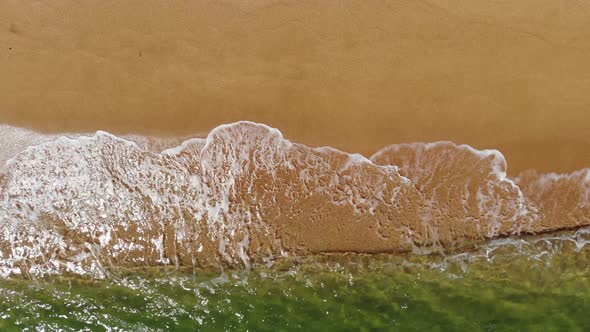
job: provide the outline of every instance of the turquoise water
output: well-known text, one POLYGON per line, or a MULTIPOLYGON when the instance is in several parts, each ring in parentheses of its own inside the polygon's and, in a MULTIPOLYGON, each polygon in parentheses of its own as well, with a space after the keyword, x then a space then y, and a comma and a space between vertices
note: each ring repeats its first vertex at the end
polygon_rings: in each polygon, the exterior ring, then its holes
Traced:
POLYGON ((377 255, 326 255, 278 261, 271 267, 259 267, 252 270, 220 273, 184 272, 164 269, 113 271, 110 279, 99 281, 65 276, 34 280, 0 280, 0 330, 5 331, 227 331, 583 331, 590 330, 590 249, 586 247, 587 231, 583 231, 519 240, 498 240, 470 252, 451 255, 409 256, 377 255))

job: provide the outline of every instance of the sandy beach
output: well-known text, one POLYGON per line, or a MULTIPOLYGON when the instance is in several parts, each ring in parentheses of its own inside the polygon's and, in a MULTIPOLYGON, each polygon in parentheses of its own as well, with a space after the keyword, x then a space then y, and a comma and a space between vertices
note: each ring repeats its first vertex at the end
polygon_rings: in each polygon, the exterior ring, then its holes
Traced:
POLYGON ((354 0, 338 1, 324 0, 2 0, 0 8, 0 331, 589 331, 590 320, 590 60, 590 1, 577 0, 354 0))
POLYGON ((262 122, 282 130, 288 139, 312 145, 327 145, 368 156, 387 144, 404 142, 450 140, 480 148, 498 148, 506 155, 512 175, 530 167, 543 171, 567 172, 590 166, 590 35, 587 28, 590 4, 579 1, 462 1, 451 4, 444 1, 214 1, 140 1, 56 1, 48 2, 8 0, 0 4, 0 122, 47 132, 84 132, 102 129, 121 134, 182 135, 207 132, 216 125, 241 120, 262 122))

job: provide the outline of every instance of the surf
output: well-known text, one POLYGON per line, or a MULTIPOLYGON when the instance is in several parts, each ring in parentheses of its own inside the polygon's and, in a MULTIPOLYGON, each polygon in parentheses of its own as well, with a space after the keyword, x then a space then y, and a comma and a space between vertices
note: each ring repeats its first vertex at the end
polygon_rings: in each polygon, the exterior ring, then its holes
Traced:
POLYGON ((426 253, 465 250, 475 244, 495 239, 579 228, 590 224, 590 169, 585 169, 569 174, 539 174, 530 170, 512 179, 506 176, 507 162, 498 150, 480 150, 450 142, 396 144, 384 148, 369 158, 328 147, 316 148, 289 141, 278 129, 257 123, 243 121, 217 127, 204 137, 189 138, 182 141, 135 136, 120 137, 106 132, 71 137, 38 135, 24 142, 13 136, 16 147, 0 172, 0 276, 7 278, 13 276, 38 277, 68 273, 95 278, 108 278, 112 267, 156 266, 193 267, 209 269, 251 269, 285 257, 299 257, 327 253, 426 253))

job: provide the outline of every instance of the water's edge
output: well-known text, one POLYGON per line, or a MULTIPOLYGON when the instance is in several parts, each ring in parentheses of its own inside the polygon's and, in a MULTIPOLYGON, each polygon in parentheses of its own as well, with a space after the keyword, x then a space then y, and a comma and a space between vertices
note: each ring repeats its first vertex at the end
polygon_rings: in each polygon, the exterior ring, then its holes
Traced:
POLYGON ((14 143, 6 145, 13 153, 0 174, 0 275, 4 277, 19 275, 30 277, 68 273, 104 279, 113 267, 163 265, 211 269, 246 268, 268 264, 278 258, 332 252, 379 253, 423 253, 460 250, 491 239, 579 228, 590 224, 590 169, 564 174, 543 174, 527 171, 512 179, 506 176, 506 161, 498 150, 478 150, 449 142, 399 144, 386 147, 370 158, 326 147, 314 148, 288 141, 277 129, 251 122, 240 122, 217 127, 204 138, 194 138, 178 142, 138 136, 122 138, 102 131, 91 136, 67 137, 32 136, 25 131, 3 127, 3 137, 14 143), (21 151, 14 146, 23 146, 23 136, 34 144, 21 151))

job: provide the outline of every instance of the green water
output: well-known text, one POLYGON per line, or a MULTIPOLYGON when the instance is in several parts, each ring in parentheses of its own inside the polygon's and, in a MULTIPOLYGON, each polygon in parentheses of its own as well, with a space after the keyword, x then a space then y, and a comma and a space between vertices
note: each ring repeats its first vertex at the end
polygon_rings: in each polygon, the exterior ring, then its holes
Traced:
POLYGON ((200 272, 192 273, 157 271, 112 272, 110 281, 94 281, 77 278, 55 277, 39 280, 0 280, 0 331, 235 331, 586 331, 590 330, 590 249, 585 246, 587 233, 576 233, 522 241, 496 242, 469 253, 446 256, 328 255, 279 261, 273 267, 213 275, 200 272))

